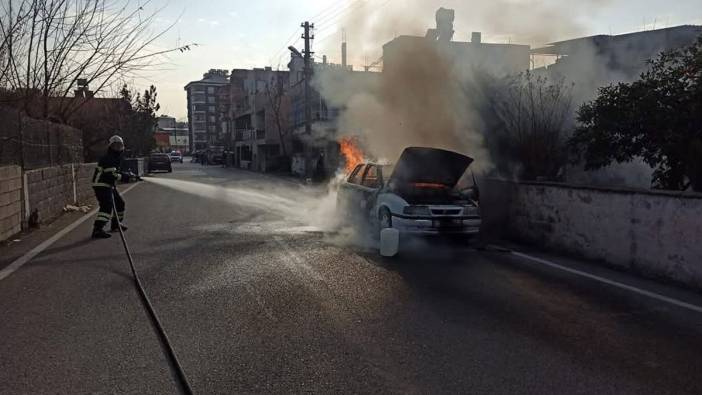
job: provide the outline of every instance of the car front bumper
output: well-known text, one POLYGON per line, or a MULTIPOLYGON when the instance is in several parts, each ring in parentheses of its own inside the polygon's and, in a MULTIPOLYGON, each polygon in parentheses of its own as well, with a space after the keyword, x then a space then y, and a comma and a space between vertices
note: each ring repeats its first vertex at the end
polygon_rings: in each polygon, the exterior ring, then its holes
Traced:
POLYGON ((151 170, 167 170, 171 169, 171 163, 169 162, 159 162, 157 163, 150 163, 148 167, 150 171, 151 170))
POLYGON ((441 217, 419 218, 410 218, 393 216, 392 221, 393 228, 397 229, 402 233, 416 235, 448 235, 452 234, 465 235, 474 235, 479 233, 481 224, 481 218, 476 216, 466 217, 441 217))

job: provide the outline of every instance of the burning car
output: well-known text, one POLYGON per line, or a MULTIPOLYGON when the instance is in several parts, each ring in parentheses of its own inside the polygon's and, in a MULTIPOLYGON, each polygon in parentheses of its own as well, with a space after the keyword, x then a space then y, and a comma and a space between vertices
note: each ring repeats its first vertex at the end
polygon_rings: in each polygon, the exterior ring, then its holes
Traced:
POLYGON ((380 231, 386 228, 396 228, 401 234, 422 235, 459 235, 471 237, 479 233, 481 222, 479 203, 479 192, 472 172, 467 170, 474 159, 458 153, 441 149, 421 147, 410 147, 405 149, 394 166, 367 162, 356 165, 345 180, 340 186, 337 199, 337 208, 347 216, 366 218, 380 231))

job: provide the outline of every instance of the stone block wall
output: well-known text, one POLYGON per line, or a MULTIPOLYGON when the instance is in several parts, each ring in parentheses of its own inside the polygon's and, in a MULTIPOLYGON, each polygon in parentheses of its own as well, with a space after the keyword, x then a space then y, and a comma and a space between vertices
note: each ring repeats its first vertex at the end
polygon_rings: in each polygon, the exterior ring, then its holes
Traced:
POLYGON ((0 106, 0 138, 4 141, 0 146, 0 165, 21 165, 26 170, 57 166, 62 164, 79 163, 83 161, 83 152, 82 131, 72 127, 43 120, 39 120, 28 117, 16 109, 0 106))
POLYGON ((542 247, 567 252, 584 258, 601 261, 618 268, 649 276, 668 279, 702 289, 702 194, 656 191, 600 188, 550 183, 531 183, 494 180, 483 181, 482 202, 486 229, 493 232, 493 236, 502 236, 532 243, 542 247))
POLYGON ((29 214, 37 212, 40 224, 49 223, 61 215, 66 205, 80 203, 92 203, 93 197, 91 182, 92 174, 95 164, 73 164, 26 171, 27 185, 27 191, 29 206, 29 214))
POLYGON ((22 174, 20 166, 6 166, 0 168, 0 241, 4 240, 21 231, 22 209, 22 174))

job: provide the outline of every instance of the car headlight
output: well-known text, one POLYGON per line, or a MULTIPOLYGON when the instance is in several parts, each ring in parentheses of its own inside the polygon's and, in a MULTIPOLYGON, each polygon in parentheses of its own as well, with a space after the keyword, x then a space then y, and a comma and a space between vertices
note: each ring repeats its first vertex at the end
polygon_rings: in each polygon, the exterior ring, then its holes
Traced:
POLYGON ((425 206, 406 206, 403 210, 403 214, 413 216, 430 216, 431 214, 429 207, 425 206))
POLYGON ((480 212, 478 207, 474 206, 465 206, 463 210, 463 215, 466 216, 476 216, 480 215, 480 212))

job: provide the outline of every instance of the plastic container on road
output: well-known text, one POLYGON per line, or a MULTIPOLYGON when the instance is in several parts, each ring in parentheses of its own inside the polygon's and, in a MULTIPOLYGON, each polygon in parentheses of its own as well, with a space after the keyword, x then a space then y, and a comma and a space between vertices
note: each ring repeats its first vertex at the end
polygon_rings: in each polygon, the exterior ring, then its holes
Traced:
POLYGON ((380 233, 380 255, 384 257, 392 257, 398 254, 399 248, 399 230, 391 228, 385 228, 380 233))

